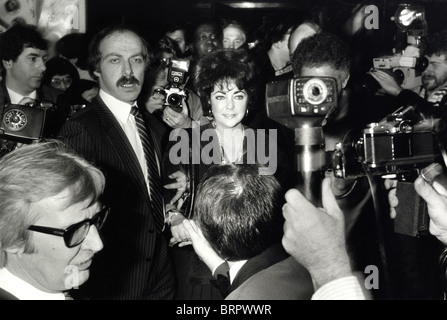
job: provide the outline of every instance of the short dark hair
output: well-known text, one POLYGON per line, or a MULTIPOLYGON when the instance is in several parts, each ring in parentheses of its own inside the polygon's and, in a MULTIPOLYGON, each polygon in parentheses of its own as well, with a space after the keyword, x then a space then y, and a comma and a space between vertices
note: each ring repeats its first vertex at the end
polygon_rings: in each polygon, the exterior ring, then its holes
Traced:
POLYGON ((26 24, 21 24, 17 23, 12 26, 1 35, 0 42, 0 58, 5 61, 9 61, 11 60, 16 61, 19 56, 21 55, 25 48, 33 48, 43 50, 47 50, 48 46, 47 41, 43 39, 41 35, 37 30, 35 26, 26 24))
POLYGON ((425 55, 430 56, 435 55, 439 56, 443 54, 447 57, 447 30, 443 30, 438 32, 431 34, 427 36, 426 41, 425 55))
POLYGON ((255 63, 251 56, 246 50, 224 49, 218 49, 209 53, 199 60, 194 76, 194 86, 198 95, 201 98, 203 111, 205 115, 210 114, 211 108, 209 100, 215 85, 223 82, 234 81, 237 87, 241 90, 246 90, 249 98, 247 110, 253 110, 256 102, 256 93, 258 89, 258 75, 255 67, 255 63))
POLYGON ((248 259, 258 255, 273 245, 280 243, 282 236, 283 219, 281 209, 283 204, 281 186, 273 175, 259 175, 259 165, 231 164, 233 165, 214 165, 207 170, 198 186, 194 218, 200 227, 204 236, 209 242, 213 248, 222 258, 231 261, 238 261, 248 259))
POLYGON ((290 19, 282 17, 272 16, 265 16, 262 21, 261 25, 254 32, 254 36, 258 43, 256 47, 259 51, 263 52, 267 52, 271 48, 273 44, 284 39, 284 37, 294 29, 295 25, 290 19))
POLYGON ((293 71, 295 76, 299 76, 303 67, 314 67, 329 66, 336 70, 341 70, 346 71, 349 75, 351 67, 351 54, 348 45, 339 37, 334 34, 326 32, 322 32, 307 38, 303 39, 297 47, 293 55, 292 62, 293 71))
POLYGON ((71 33, 64 36, 56 42, 55 48, 58 54, 68 59, 78 59, 75 65, 84 70, 88 69, 87 68, 88 44, 89 42, 86 33, 71 33))
POLYGON ((151 53, 150 49, 149 44, 134 28, 127 26, 119 24, 110 26, 103 29, 94 36, 89 45, 88 65, 90 74, 95 80, 98 77, 93 73, 98 70, 102 58, 101 55, 100 48, 101 44, 105 39, 114 34, 119 33, 123 33, 128 32, 133 33, 139 38, 143 45, 143 54, 147 67, 150 63, 151 59, 151 53))
POLYGON ((44 74, 43 80, 43 84, 51 86, 51 81, 54 75, 65 75, 67 74, 71 76, 73 80, 73 84, 77 84, 80 78, 79 73, 75 67, 71 62, 64 58, 60 57, 53 57, 47 61, 46 66, 46 70, 44 74))

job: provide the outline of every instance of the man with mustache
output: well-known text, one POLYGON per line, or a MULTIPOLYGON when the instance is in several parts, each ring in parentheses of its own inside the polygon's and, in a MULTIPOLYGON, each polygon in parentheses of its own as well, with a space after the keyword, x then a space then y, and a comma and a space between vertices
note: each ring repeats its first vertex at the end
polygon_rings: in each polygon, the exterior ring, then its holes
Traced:
POLYGON ((92 267, 90 281, 73 294, 80 298, 118 300, 156 300, 173 299, 174 276, 168 254, 168 244, 164 231, 164 212, 161 185, 161 171, 162 139, 166 129, 162 123, 143 108, 138 108, 136 102, 142 87, 145 73, 150 61, 148 47, 145 40, 133 30, 123 26, 111 26, 98 33, 91 42, 89 48, 89 72, 98 80, 100 92, 90 105, 78 112, 64 124, 60 132, 60 138, 67 142, 79 153, 102 169, 106 177, 106 184, 104 198, 110 205, 111 209, 107 225, 103 229, 104 248, 92 267), (140 136, 139 128, 146 132, 147 136, 140 136))
MULTIPOLYGON (((18 24, 15 24, 1 35, 0 56, 4 72, 0 87, 0 116, 3 115, 3 107, 10 104, 24 104, 36 101, 40 102, 45 101, 55 103, 57 96, 61 91, 54 89, 41 86, 44 73, 46 69, 45 64, 47 60, 47 43, 41 36, 34 26, 18 24)), ((0 156, 16 148, 18 141, 10 141, 0 138, 0 156)), ((50 134, 52 125, 53 125, 53 110, 48 110, 44 133, 47 138, 50 134)))

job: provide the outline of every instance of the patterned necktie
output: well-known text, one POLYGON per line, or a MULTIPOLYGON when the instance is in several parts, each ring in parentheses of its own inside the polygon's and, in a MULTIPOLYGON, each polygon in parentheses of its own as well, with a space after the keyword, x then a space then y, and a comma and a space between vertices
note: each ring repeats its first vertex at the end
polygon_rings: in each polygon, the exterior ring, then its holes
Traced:
POLYGON ((149 177, 149 185, 151 201, 151 206, 156 225, 158 230, 163 230, 164 224, 162 189, 161 179, 159 175, 154 146, 151 136, 149 135, 143 118, 137 107, 133 106, 130 113, 135 117, 136 124, 143 148, 145 156, 149 177))

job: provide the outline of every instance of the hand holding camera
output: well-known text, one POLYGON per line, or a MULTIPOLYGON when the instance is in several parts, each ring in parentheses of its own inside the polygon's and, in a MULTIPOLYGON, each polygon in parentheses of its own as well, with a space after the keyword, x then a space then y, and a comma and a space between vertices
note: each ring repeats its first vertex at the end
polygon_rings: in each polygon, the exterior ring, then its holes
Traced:
POLYGON ((182 111, 183 105, 183 101, 187 96, 187 92, 183 88, 186 83, 188 79, 188 75, 190 60, 184 60, 170 59, 166 61, 168 65, 168 72, 167 77, 168 85, 164 88, 158 88, 154 90, 154 94, 163 95, 164 97, 164 105, 169 107, 173 110, 179 113, 182 111))

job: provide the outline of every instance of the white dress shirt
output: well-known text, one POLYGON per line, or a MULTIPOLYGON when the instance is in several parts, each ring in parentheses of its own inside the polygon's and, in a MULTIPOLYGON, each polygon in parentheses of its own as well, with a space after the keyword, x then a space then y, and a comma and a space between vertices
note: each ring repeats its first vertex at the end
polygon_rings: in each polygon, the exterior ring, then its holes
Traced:
MULTIPOLYGON (((135 103, 132 105, 121 101, 115 98, 107 93, 101 89, 99 93, 101 98, 112 113, 115 117, 122 128, 130 143, 135 153, 144 174, 145 181, 150 195, 148 170, 145 157, 143 148, 136 124, 134 116, 131 115, 131 107, 137 104, 135 103)), ((158 157, 157 162, 159 173, 160 175, 160 165, 158 157)))
POLYGON ((234 262, 231 266, 229 271, 230 279, 230 283, 232 284, 235 278, 240 270, 245 264, 248 260, 242 260, 240 261, 234 262))
POLYGON ((56 293, 50 293, 42 291, 14 275, 5 268, 0 268, 0 288, 1 288, 13 295, 20 300, 66 300, 63 292, 56 293))
POLYGON ((36 90, 31 93, 30 95, 24 96, 8 88, 7 87, 7 91, 9 95, 11 102, 11 104, 18 104, 26 97, 28 97, 35 100, 37 99, 37 92, 36 90))
POLYGON ((344 277, 330 282, 324 285, 317 290, 312 297, 312 300, 368 300, 371 298, 366 295, 361 286, 359 278, 353 275, 353 276, 344 277))

